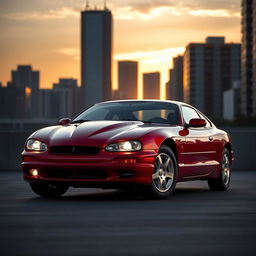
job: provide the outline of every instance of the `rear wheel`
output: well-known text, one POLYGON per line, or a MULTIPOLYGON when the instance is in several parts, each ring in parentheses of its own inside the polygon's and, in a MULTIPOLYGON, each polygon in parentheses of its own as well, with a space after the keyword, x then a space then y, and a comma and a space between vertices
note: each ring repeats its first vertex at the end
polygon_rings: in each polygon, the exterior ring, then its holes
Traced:
POLYGON ((32 182, 34 183, 30 183, 30 186, 33 191, 34 192, 38 195, 44 197, 59 197, 65 193, 67 191, 68 187, 69 186, 64 185, 54 184, 42 182, 32 182))
POLYGON ((161 146, 158 153, 157 157, 155 159, 154 168, 152 176, 152 181, 147 191, 147 196, 149 196, 157 199, 161 199, 169 197, 173 192, 175 189, 177 177, 178 170, 177 166, 177 162, 175 156, 170 148, 166 146, 161 146))
POLYGON ((210 179, 208 180, 208 184, 211 190, 216 191, 224 191, 228 189, 230 183, 231 171, 230 155, 228 150, 225 148, 223 151, 222 155, 221 166, 221 171, 219 177, 215 179, 210 179))

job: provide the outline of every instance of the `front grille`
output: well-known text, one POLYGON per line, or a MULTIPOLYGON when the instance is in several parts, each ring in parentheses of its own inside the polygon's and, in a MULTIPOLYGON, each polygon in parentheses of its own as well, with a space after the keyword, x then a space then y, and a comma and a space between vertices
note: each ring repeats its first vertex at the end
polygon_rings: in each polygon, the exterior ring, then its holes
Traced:
POLYGON ((84 170, 60 169, 48 169, 44 172, 46 172, 46 176, 49 178, 62 179, 106 179, 107 177, 107 172, 103 170, 94 169, 84 170))
POLYGON ((97 154, 100 152, 100 148, 96 147, 86 146, 53 146, 51 147, 50 148, 50 153, 55 154, 76 154, 93 155, 97 154))

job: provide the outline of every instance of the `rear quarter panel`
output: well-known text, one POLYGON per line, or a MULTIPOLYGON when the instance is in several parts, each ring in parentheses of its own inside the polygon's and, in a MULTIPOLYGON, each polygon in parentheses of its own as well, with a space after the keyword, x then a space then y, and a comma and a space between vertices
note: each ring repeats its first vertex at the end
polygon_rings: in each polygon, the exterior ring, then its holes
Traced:
POLYGON ((216 128, 213 131, 213 138, 214 148, 216 152, 215 159, 215 160, 219 162, 220 164, 218 172, 213 176, 217 177, 218 176, 221 170, 221 164, 222 154, 225 147, 226 147, 231 150, 230 152, 231 158, 230 160, 232 161, 232 148, 230 138, 228 134, 224 131, 216 128))

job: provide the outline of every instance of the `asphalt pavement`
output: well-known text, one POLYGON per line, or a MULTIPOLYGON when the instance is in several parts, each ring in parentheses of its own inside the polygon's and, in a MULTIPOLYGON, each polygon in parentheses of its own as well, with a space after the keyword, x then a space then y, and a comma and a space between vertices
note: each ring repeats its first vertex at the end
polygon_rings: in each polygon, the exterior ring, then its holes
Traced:
POLYGON ((23 180, 20 172, 0 171, 0 255, 30 256, 59 255, 64 256, 69 255, 76 256, 111 255, 115 256, 132 255, 208 255, 241 255, 245 256, 256 255, 256 170, 254 171, 237 171, 233 172, 230 190, 226 192, 211 192, 205 181, 179 183, 173 196, 166 200, 146 200, 135 193, 112 190, 90 189, 77 189, 71 188, 61 199, 48 199, 37 197, 23 180))

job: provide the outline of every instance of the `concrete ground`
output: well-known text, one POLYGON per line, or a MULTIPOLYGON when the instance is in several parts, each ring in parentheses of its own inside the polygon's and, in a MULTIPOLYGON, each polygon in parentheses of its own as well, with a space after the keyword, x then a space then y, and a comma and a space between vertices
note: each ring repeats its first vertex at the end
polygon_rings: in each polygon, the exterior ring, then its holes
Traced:
POLYGON ((61 199, 46 199, 35 196, 22 178, 21 173, 0 171, 0 255, 25 255, 48 255, 61 256, 70 255, 74 256, 99 255, 175 255, 244 255, 248 256, 256 254, 256 171, 233 171, 232 182, 229 192, 210 192, 206 182, 190 182, 178 184, 175 194, 167 200, 145 200, 138 195, 114 190, 84 189, 77 189, 71 188, 61 199))

